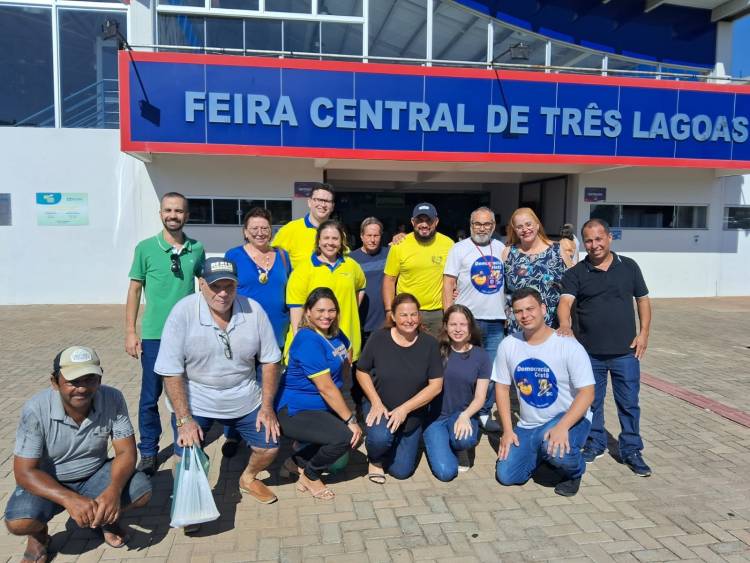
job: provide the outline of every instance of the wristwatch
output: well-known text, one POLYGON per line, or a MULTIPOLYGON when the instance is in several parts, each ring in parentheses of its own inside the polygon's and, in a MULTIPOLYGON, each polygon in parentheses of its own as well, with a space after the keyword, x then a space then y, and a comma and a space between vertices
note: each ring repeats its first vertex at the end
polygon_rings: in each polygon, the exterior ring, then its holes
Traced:
POLYGON ((191 420, 192 420, 192 416, 191 415, 187 415, 187 416, 181 418, 177 418, 176 421, 176 425, 178 428, 183 426, 186 423, 191 420))
POLYGON ((356 421, 356 413, 352 413, 350 417, 349 418, 345 420, 345 424, 349 425, 351 423, 356 421))

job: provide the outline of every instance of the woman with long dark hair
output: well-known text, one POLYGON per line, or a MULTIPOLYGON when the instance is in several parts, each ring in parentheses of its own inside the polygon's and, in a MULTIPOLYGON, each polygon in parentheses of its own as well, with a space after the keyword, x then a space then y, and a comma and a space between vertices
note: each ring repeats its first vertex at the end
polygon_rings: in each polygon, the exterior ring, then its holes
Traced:
POLYGON ((440 352, 443 363, 443 391, 430 405, 430 421, 423 434, 427 458, 434 475, 441 481, 449 481, 455 478, 459 470, 458 453, 476 446, 479 436, 478 412, 485 403, 492 367, 488 354, 481 347, 481 333, 471 312, 467 307, 455 304, 444 312, 443 325, 439 338, 440 352))

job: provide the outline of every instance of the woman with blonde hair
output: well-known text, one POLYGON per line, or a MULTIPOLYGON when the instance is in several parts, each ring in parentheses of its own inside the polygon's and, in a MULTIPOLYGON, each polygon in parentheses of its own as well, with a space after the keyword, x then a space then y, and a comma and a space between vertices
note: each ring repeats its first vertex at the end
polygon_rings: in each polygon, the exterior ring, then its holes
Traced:
MULTIPOLYGON (((532 287, 540 293, 547 309, 545 320, 547 325, 556 327, 557 321, 556 311, 560 296, 561 282, 565 270, 573 265, 568 253, 562 250, 560 244, 549 239, 539 219, 533 210, 527 207, 515 209, 510 218, 507 230, 508 238, 502 257, 505 264, 505 291, 511 294, 521 288, 532 287)), ((509 316, 509 333, 521 330, 511 312, 509 316)))

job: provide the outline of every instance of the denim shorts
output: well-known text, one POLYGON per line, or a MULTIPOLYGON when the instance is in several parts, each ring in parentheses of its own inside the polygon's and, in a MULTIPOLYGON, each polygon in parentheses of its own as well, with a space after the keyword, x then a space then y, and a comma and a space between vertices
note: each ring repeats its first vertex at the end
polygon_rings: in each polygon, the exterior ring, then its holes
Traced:
MULTIPOLYGON (((10 497, 5 512, 5 520, 32 519, 45 523, 64 510, 63 506, 57 504, 49 500, 30 493, 18 485, 10 497)), ((111 459, 105 462, 96 472, 87 478, 76 482, 60 483, 65 487, 85 497, 95 499, 111 484, 111 459)), ((136 471, 123 489, 121 496, 121 506, 125 508, 152 490, 150 479, 144 473, 136 471)))

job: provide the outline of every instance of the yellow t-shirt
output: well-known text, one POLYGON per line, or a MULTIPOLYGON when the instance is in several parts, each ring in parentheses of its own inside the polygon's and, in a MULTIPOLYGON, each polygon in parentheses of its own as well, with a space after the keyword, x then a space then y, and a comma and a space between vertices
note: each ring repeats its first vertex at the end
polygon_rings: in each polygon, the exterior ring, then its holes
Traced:
POLYGON ((384 272, 387 276, 397 277, 397 293, 409 292, 414 295, 420 303, 421 309, 430 311, 442 309, 442 289, 443 273, 448 254, 454 243, 450 238, 440 233, 436 233, 434 238, 428 243, 419 242, 411 232, 400 243, 391 246, 385 265, 384 272))
MULTIPOLYGON (((346 336, 350 340, 354 361, 358 359, 361 347, 361 334, 357 293, 365 288, 366 280, 363 270, 357 262, 349 258, 340 260, 333 266, 320 262, 315 255, 309 255, 306 260, 295 266, 289 278, 286 289, 286 299, 288 307, 303 306, 310 292, 317 287, 327 287, 333 291, 339 303, 339 328, 346 336)), ((292 340, 291 330, 287 337, 284 354, 286 359, 292 340)))
POLYGON ((303 261, 309 258, 315 248, 315 238, 317 229, 309 220, 309 214, 303 217, 292 221, 281 227, 273 239, 272 246, 281 247, 289 253, 292 269, 295 269, 303 261))

